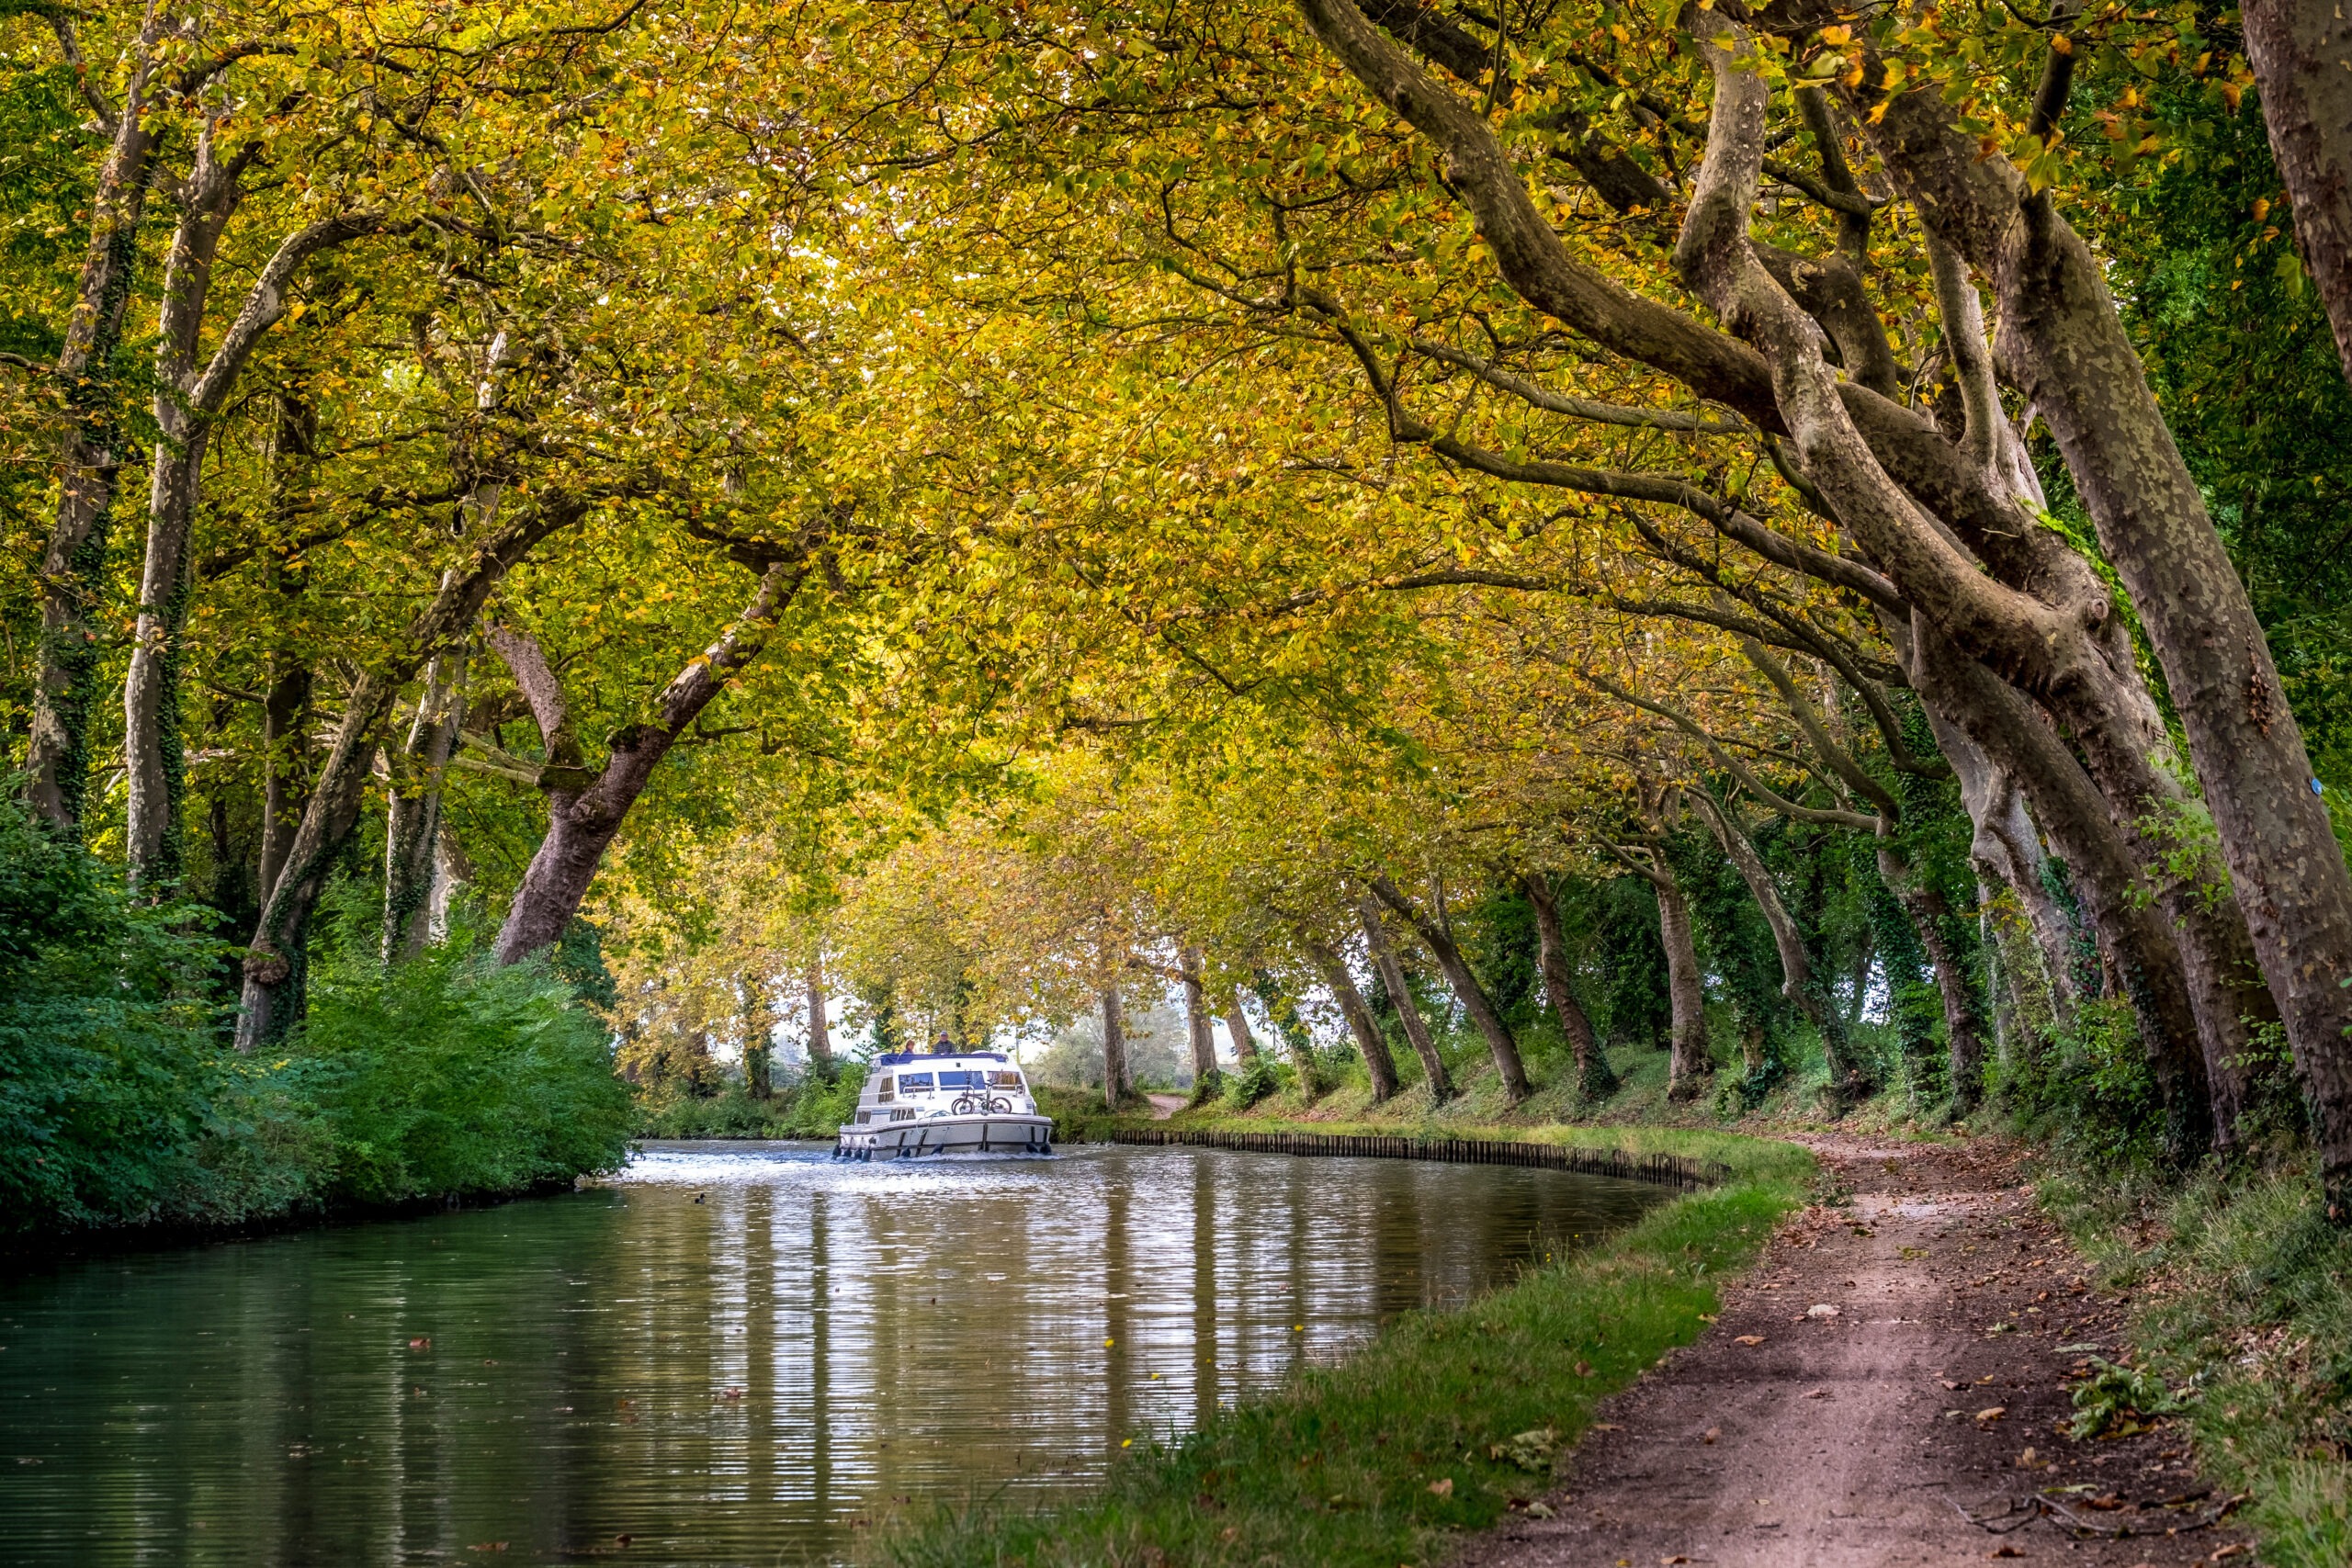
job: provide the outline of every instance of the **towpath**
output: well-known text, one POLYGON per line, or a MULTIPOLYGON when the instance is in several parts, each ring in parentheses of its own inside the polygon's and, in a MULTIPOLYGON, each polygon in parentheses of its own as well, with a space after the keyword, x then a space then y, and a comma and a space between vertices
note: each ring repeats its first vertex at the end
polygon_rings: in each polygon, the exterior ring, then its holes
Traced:
POLYGON ((1748 1277, 1728 1289, 1718 1323, 1603 1409, 1540 1517, 1522 1515, 1467 1544, 1453 1568, 1629 1568, 1705 1562, 1745 1568, 1855 1568, 2018 1560, 2100 1568, 2252 1561, 2239 1532, 2190 1527, 2221 1502, 2198 1481, 2179 1431, 2165 1423, 2135 1437, 2078 1444, 2062 1434, 2071 1409, 2067 1369, 2119 1348, 2121 1302, 2089 1290, 2086 1267, 2034 1206, 2013 1146, 1983 1138, 1954 1147, 1826 1138, 1809 1141, 1851 1200, 1793 1215, 1748 1277), (2078 1539, 2047 1516, 2000 1534, 1966 1517, 2017 1523, 2039 1492, 2120 1539, 2078 1539))

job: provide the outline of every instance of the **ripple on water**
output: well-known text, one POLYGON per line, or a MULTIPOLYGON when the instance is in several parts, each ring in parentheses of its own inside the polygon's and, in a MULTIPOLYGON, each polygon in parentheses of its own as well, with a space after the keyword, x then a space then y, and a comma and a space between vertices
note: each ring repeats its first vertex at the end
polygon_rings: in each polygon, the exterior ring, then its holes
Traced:
POLYGON ((1629 1220, 1658 1194, 1633 1185, 1552 1171, 1086 1145, 1054 1156, 871 1164, 832 1161, 827 1145, 652 1145, 600 1189, 477 1211, 62 1264, 0 1280, 0 1562, 19 1565, 445 1563, 504 1542, 501 1563, 571 1562, 628 1535, 628 1562, 680 1564, 841 1561, 873 1522, 898 1509, 996 1494, 1033 1499, 1091 1481, 1130 1436, 1183 1431, 1232 1400, 1345 1351, 1400 1311, 1459 1302, 1538 1257, 1629 1220))

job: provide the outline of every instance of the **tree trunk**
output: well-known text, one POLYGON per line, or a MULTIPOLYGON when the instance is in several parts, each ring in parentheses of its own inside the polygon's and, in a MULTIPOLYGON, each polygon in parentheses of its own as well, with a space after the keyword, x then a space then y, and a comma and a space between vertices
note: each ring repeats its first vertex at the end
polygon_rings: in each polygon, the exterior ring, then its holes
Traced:
POLYGON ((1668 962, 1671 1022, 1668 1099, 1677 1102, 1696 1099, 1714 1069, 1709 1045, 1702 978, 1688 906, 1671 872, 1662 871, 1652 879, 1657 890, 1661 938, 1668 962))
POLYGON ((531 704, 549 760, 540 777, 549 801, 549 826, 519 886, 495 947, 498 963, 512 964, 555 944, 577 912, 610 844, 661 761, 734 673, 760 654, 767 634, 798 587, 802 574, 779 562, 769 565, 741 618, 673 679, 655 701, 656 722, 628 726, 614 735, 605 767, 593 773, 582 764, 563 692, 535 641, 508 628, 493 631, 491 640, 531 704))
POLYGON ((1191 1060, 1194 1075, 1193 1096, 1195 1102, 1214 1092, 1220 1077, 1214 1048, 1214 1024, 1206 1002, 1203 976, 1204 955, 1199 947, 1187 946, 1181 951, 1181 962, 1191 1060))
POLYGON ((2347 377, 2352 377, 2352 26, 2337 7, 2308 0, 2249 0, 2240 8, 2247 55, 2258 84, 2262 112, 2274 157, 2290 200, 2295 240, 2327 311, 2347 377))
POLYGON ((1814 971, 1809 952, 1778 887, 1745 829, 1703 789, 1690 793, 1712 832, 1756 900, 1771 931, 1783 976, 1781 994, 1799 1008, 1821 1034, 1829 1077, 1830 1100, 1842 1111, 1867 1097, 1871 1088, 1869 1076, 1853 1055, 1845 1030, 1844 1017, 1814 971))
POLYGON ((2306 749, 2247 595, 2163 419, 2090 247, 2005 159, 1980 160, 1938 94, 1909 91, 1890 96, 1872 137, 1926 222, 1996 281, 2003 361, 2052 432, 2106 552, 2129 591, 2174 699, 2256 954, 2317 1114, 2326 1204, 2333 1220, 2352 1222, 2352 879, 2316 788, 2306 749))
POLYGON ((66 415, 59 500, 40 564, 41 634, 28 751, 24 798, 37 816, 60 830, 79 833, 88 782, 87 726, 96 696, 100 646, 96 611, 105 590, 106 560, 122 453, 114 364, 138 258, 138 232, 152 179, 152 157, 162 121, 143 112, 153 38, 167 20, 160 7, 152 17, 122 104, 115 112, 108 151, 91 195, 91 236, 53 374, 66 415))
POLYGON ((1259 1055, 1259 1050, 1237 987, 1230 998, 1224 1017, 1234 1045, 1238 1062, 1244 1064, 1255 1062, 1259 1055))
POLYGON ((1102 994, 1101 1001, 1103 1038, 1106 1107, 1114 1112, 1120 1110, 1129 1091, 1127 1052, 1121 997, 1116 987, 1108 987, 1102 994))
POLYGON ((775 1009, 768 997, 765 976, 754 971, 738 980, 745 995, 744 1072, 747 1096, 757 1101, 773 1098, 773 1052, 775 1023, 775 1009))
POLYGON ((1520 880, 1534 912, 1539 938, 1539 967, 1546 997, 1560 1022, 1577 1065, 1579 1097, 1589 1103, 1612 1095, 1620 1085, 1596 1037, 1587 1015, 1575 996, 1555 896, 1547 873, 1536 872, 1524 874, 1520 880))
POLYGON ((1386 1044, 1341 955, 1328 944, 1310 937, 1302 939, 1302 945, 1335 997, 1363 1058, 1370 1079, 1373 1103, 1378 1104, 1393 1097, 1399 1089, 1395 1067, 1386 1044))
POLYGON ((1955 1111, 1971 1111, 1981 1102, 1984 1059, 1983 1016, 1973 986, 1953 946, 1947 924, 1953 917, 1945 897, 1922 877, 1883 834, 1876 851, 1879 874, 1905 913, 1928 959, 1937 987, 1947 1032, 1949 1090, 1955 1111))
POLYGON ((1515 1106, 1532 1092, 1514 1037, 1442 922, 1423 916, 1385 876, 1374 877, 1369 885, 1379 899, 1413 927, 1438 963, 1448 982, 1485 1039, 1502 1082, 1507 1102, 1515 1106))
POLYGON ((1447 1067, 1408 987, 1403 968, 1386 935, 1376 897, 1367 894, 1359 899, 1357 908, 1374 965, 1397 1013, 1401 1026, 1422 1066, 1433 1106, 1450 1100, 1454 1092, 1447 1067))
POLYGON ((2188 1164, 2202 1154, 2211 1136, 2211 1115, 2197 1020, 2178 944, 2163 917, 2141 897, 2138 872, 2103 799, 2081 767, 2021 695, 1956 649, 1922 618, 1915 621, 1905 661, 1914 687, 1930 708, 1969 738, 2027 795, 2036 821, 2074 872, 2090 926, 2102 932, 2116 953, 2165 1112, 2167 1156, 2188 1164))
POLYGON ((435 600, 408 626, 397 645, 401 651, 384 671, 364 673, 351 690, 334 739, 286 852, 285 864, 267 893, 244 963, 235 1046, 245 1053, 280 1037, 300 1018, 308 926, 332 863, 356 821, 374 753, 376 731, 390 713, 401 688, 448 644, 469 630, 496 582, 537 542, 586 515, 587 502, 553 491, 543 493, 525 516, 476 536, 461 573, 446 576, 435 600))
POLYGON ((404 746, 394 759, 388 792, 381 956, 386 964, 414 958, 424 953, 428 934, 428 909, 434 884, 446 774, 463 721, 465 661, 463 654, 434 660, 404 746))
POLYGON ((476 878, 475 869, 464 852, 447 816, 441 819, 434 848, 434 873, 427 906, 427 940, 437 942, 448 940, 451 905, 460 888, 470 885, 476 878))
POLYGON ((821 950, 812 953, 806 972, 807 997, 809 1018, 807 1049, 808 1067, 811 1076, 824 1082, 831 1082, 835 1072, 827 1018, 828 1000, 824 984, 821 950))

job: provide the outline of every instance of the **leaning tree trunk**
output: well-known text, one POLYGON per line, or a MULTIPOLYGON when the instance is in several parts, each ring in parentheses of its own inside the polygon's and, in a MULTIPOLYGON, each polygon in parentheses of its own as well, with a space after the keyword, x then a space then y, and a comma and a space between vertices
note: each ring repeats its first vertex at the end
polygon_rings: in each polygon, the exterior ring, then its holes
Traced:
POLYGON ((1259 1055, 1259 1049, 1237 988, 1230 998, 1224 1018, 1234 1045, 1238 1063, 1248 1064, 1255 1062, 1259 1055))
POLYGON ((1358 912, 1374 968, 1398 1016, 1401 1026, 1422 1066, 1433 1106, 1452 1098, 1454 1092, 1447 1066, 1408 987, 1406 975, 1385 931, 1376 897, 1367 895, 1359 900, 1358 912))
POLYGON ((1959 953, 1954 951, 1949 922, 1953 919, 1948 902, 1908 861, 1883 832, 1875 852, 1880 876, 1905 912, 1926 955, 1937 987, 1947 1032, 1949 1088, 1955 1111, 1971 1111, 1981 1102, 1984 1053, 1983 1012, 1959 953))
POLYGON ((1772 878, 1742 825, 1732 819, 1713 797, 1702 791, 1691 792, 1698 809, 1762 912, 1772 935, 1782 973, 1782 995, 1800 1009, 1821 1034, 1828 1070, 1830 1097, 1841 1111, 1867 1097, 1871 1088, 1868 1075, 1854 1056, 1846 1033, 1844 1018, 1813 967, 1809 951, 1772 878))
POLYGON ((405 744, 393 759, 388 793, 381 957, 388 964, 416 957, 424 952, 429 932, 429 910, 435 876, 444 786, 463 720, 465 660, 461 657, 434 660, 405 744))
POLYGON ((1215 1092, 1220 1077, 1215 1055, 1213 1021, 1206 1001, 1203 976, 1204 955, 1199 947, 1186 946, 1181 953, 1182 985, 1185 1000, 1189 1046, 1194 1076, 1193 1097, 1195 1102, 1215 1092))
POLYGON ((1114 1112, 1120 1110, 1129 1091, 1127 1050, 1122 1001, 1117 987, 1105 987, 1101 997, 1105 1077, 1104 1090, 1106 1106, 1114 1112))
POLYGON ((404 685, 425 663, 472 626, 497 581, 540 540, 586 515, 586 502, 551 491, 518 519, 487 531, 472 547, 460 571, 446 576, 433 602, 406 628, 397 646, 401 651, 384 670, 364 673, 351 690, 338 729, 287 851, 285 863, 265 899, 244 961, 235 1045, 247 1052, 281 1036, 300 1017, 308 927, 331 865, 356 821, 377 743, 376 735, 404 685))
POLYGON ((1322 942, 1306 937, 1301 944, 1334 995, 1364 1060, 1371 1083, 1373 1103, 1377 1104, 1394 1097, 1399 1088, 1394 1063, 1379 1028, 1339 952, 1322 942))
POLYGON ((1980 159, 1937 92, 1908 89, 1881 98, 1866 85, 1863 119, 1892 171, 1929 227, 1996 281, 2003 360, 2052 433, 2105 550, 2129 592, 2174 698, 2251 939, 2317 1116, 2326 1206, 2333 1220, 2352 1224, 2352 883, 2257 616, 2148 386, 2144 369, 2109 294, 2100 261, 2044 193, 2032 192, 2007 159, 1980 159))
POLYGON ((2274 158, 2291 203, 2293 235, 2330 320, 2346 377, 2352 377, 2352 27, 2338 6, 2318 4, 2313 0, 2246 0, 2240 8, 2247 56, 2258 84, 2261 107, 2274 158))
POLYGON ((2100 795, 2079 765, 2021 695, 1918 620, 1905 660, 1914 689, 1936 714, 1960 730, 2025 794, 2039 825, 2074 874, 2089 925, 2103 934, 2115 955, 2165 1112, 2167 1156, 2184 1165, 2200 1156, 2212 1136, 2212 1118, 2196 1012, 2177 942, 2166 922, 2142 897, 2139 874, 2100 795))
POLYGON ((1548 1000, 1560 1022, 1577 1065, 1579 1097, 1588 1101, 1599 1101, 1614 1093, 1620 1084, 1603 1053, 1588 1017, 1575 996, 1555 893, 1547 873, 1534 872, 1520 878, 1535 916, 1539 941, 1539 968, 1548 1000))
POLYGON ((492 644, 511 669, 542 732, 549 761, 539 777, 549 802, 549 826, 519 886, 494 949, 499 964, 513 964, 554 945, 575 916, 608 848, 662 758, 735 673, 759 655, 768 632, 799 585, 800 573, 779 562, 769 565, 741 618, 676 676, 655 701, 655 722, 628 726, 615 734, 604 769, 593 772, 583 764, 562 688, 535 641, 508 628, 492 632, 492 644))
POLYGON ((1368 884, 1377 897, 1409 924, 1429 949, 1447 980, 1486 1041, 1502 1083, 1507 1102, 1515 1106, 1532 1092, 1515 1038, 1450 935, 1439 922, 1425 916, 1385 876, 1378 876, 1368 884))

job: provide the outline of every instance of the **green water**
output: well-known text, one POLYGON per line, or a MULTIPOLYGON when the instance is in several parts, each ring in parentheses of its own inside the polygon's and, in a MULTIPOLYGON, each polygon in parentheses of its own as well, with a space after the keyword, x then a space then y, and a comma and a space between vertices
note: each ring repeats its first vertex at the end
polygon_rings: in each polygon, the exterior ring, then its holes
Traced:
POLYGON ((479 1211, 194 1247, 54 1262, 11 1260, 0 1292, 0 1562, 9 1565, 561 1563, 761 1564, 842 1562, 891 1513, 978 1496, 1046 1497, 1098 1478, 1124 1439, 1191 1428, 1215 1407, 1361 1341, 1399 1311, 1459 1302, 1537 1257, 1628 1221, 1658 1194, 1634 1185, 1555 1172, 1182 1150, 1077 1149, 1050 1160, 840 1165, 804 1145, 658 1145, 613 1187, 479 1211))

